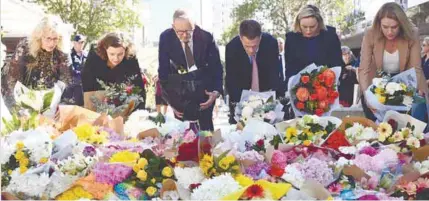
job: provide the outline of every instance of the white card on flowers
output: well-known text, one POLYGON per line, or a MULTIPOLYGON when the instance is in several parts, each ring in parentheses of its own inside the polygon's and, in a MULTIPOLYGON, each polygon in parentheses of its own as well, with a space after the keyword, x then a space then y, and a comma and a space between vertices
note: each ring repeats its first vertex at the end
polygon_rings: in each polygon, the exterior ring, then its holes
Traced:
MULTIPOLYGON (((310 73, 314 70, 319 70, 324 66, 318 66, 313 63, 308 66, 295 75, 290 78, 288 84, 288 92, 289 96, 291 99, 291 105, 294 112, 295 116, 303 116, 307 114, 309 114, 298 109, 297 109, 292 99, 294 96, 292 92, 293 87, 299 84, 301 78, 301 74, 306 73, 310 73)), ((338 91, 339 80, 341 73, 341 67, 331 67, 333 68, 329 68, 334 72, 336 76, 335 80, 335 84, 337 87, 336 91, 338 91)), ((323 116, 330 116, 331 112, 335 110, 336 109, 340 108, 339 100, 338 96, 335 101, 331 106, 330 104, 330 110, 327 112, 323 113, 323 116)))

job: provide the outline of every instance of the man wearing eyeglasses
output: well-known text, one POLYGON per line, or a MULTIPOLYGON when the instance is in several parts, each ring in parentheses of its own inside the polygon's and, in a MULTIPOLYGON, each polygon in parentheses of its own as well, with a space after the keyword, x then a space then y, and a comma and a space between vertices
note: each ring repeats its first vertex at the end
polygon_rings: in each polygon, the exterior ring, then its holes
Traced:
MULTIPOLYGON (((276 39, 268 33, 262 33, 260 24, 254 20, 245 20, 241 22, 239 29, 239 35, 232 39, 226 46, 226 79, 226 87, 230 96, 230 116, 229 123, 232 124, 237 123, 234 119, 235 104, 240 101, 241 95, 243 90, 249 90, 261 92, 270 90, 275 91, 279 89, 280 78, 279 77, 279 71, 280 61, 278 57, 279 53, 278 44, 276 39)), ((281 95, 280 90, 276 94, 281 95)))
POLYGON ((87 58, 87 53, 83 50, 85 39, 83 35, 77 34, 73 39, 73 47, 71 51, 69 60, 71 61, 72 83, 70 87, 68 87, 64 93, 64 97, 69 103, 81 106, 84 104, 83 99, 83 95, 81 77, 81 71, 87 58))
MULTIPOLYGON (((159 67, 158 72, 161 83, 164 89, 165 83, 169 78, 171 74, 189 74, 198 71, 198 76, 194 77, 202 81, 204 88, 201 95, 195 98, 201 100, 189 100, 199 102, 191 105, 197 105, 199 111, 198 118, 199 125, 201 130, 214 130, 212 116, 214 103, 217 97, 223 92, 222 77, 223 72, 220 60, 219 51, 212 35, 194 24, 187 13, 182 10, 176 10, 173 16, 173 21, 172 28, 167 29, 160 35, 159 50, 159 67)), ((165 98, 173 108, 176 118, 186 120, 187 109, 192 106, 186 106, 182 111, 175 107, 171 103, 176 97, 172 97, 167 94, 165 98)))

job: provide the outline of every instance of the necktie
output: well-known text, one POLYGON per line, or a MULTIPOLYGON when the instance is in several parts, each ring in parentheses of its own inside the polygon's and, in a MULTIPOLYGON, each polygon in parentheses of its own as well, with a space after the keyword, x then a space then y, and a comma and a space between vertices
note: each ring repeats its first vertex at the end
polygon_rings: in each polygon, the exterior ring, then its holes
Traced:
POLYGON ((279 61, 280 63, 279 68, 281 81, 282 81, 286 80, 284 78, 284 72, 283 68, 282 55, 279 55, 279 61))
POLYGON ((187 42, 184 43, 185 47, 185 53, 186 59, 188 66, 188 68, 192 67, 195 64, 192 52, 189 46, 189 43, 187 42))
POLYGON ((252 75, 251 90, 253 91, 257 91, 258 93, 259 89, 259 81, 258 68, 256 60, 256 57, 254 56, 252 56, 252 75))

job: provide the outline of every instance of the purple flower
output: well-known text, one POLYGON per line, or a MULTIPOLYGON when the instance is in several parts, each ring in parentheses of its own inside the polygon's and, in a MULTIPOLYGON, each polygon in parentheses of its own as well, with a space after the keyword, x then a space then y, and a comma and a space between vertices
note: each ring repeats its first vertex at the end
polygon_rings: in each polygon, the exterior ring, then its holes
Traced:
POLYGON ((120 164, 119 164, 97 163, 94 167, 93 171, 94 175, 95 173, 96 181, 100 183, 105 183, 113 185, 120 183, 125 180, 130 176, 131 176, 132 172, 133 171, 131 167, 121 164, 120 164))
POLYGON ((363 196, 357 199, 360 200, 379 200, 377 196, 375 195, 365 195, 363 196))
POLYGON ((329 167, 327 162, 320 160, 316 158, 310 158, 310 159, 304 162, 302 166, 302 170, 304 178, 308 180, 311 179, 317 181, 321 184, 325 186, 329 185, 334 179, 333 174, 333 170, 329 167))
POLYGON ((92 157, 96 155, 96 149, 94 147, 90 146, 86 146, 83 151, 83 155, 86 157, 92 157))
POLYGON ((262 170, 265 170, 267 172, 269 169, 269 165, 265 162, 258 162, 250 166, 245 170, 245 174, 253 178, 254 179, 259 179, 259 176, 262 170))
POLYGON ((361 149, 359 153, 361 154, 365 154, 370 156, 372 157, 378 154, 378 150, 370 146, 366 146, 368 147, 363 147, 365 148, 361 149))

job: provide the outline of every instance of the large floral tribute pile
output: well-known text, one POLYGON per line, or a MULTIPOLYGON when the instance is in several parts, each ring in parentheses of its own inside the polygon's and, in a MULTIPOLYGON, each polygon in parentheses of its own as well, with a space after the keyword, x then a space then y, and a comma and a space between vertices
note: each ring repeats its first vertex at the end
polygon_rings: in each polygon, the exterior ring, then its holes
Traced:
POLYGON ((257 119, 250 119, 244 128, 238 128, 229 133, 197 131, 190 129, 189 122, 181 122, 168 117, 161 122, 157 121, 156 115, 140 110, 130 115, 126 122, 93 113, 77 107, 64 115, 60 106, 61 117, 56 122, 39 115, 31 117, 34 124, 9 126, 1 138, 1 149, 2 197, 9 199, 46 199, 69 200, 87 199, 102 200, 239 200, 265 199, 272 200, 291 200, 304 199, 367 200, 386 199, 401 200, 429 199, 429 150, 424 134, 410 123, 404 127, 393 118, 379 124, 368 124, 358 121, 345 121, 332 117, 306 116, 274 125, 257 119))

